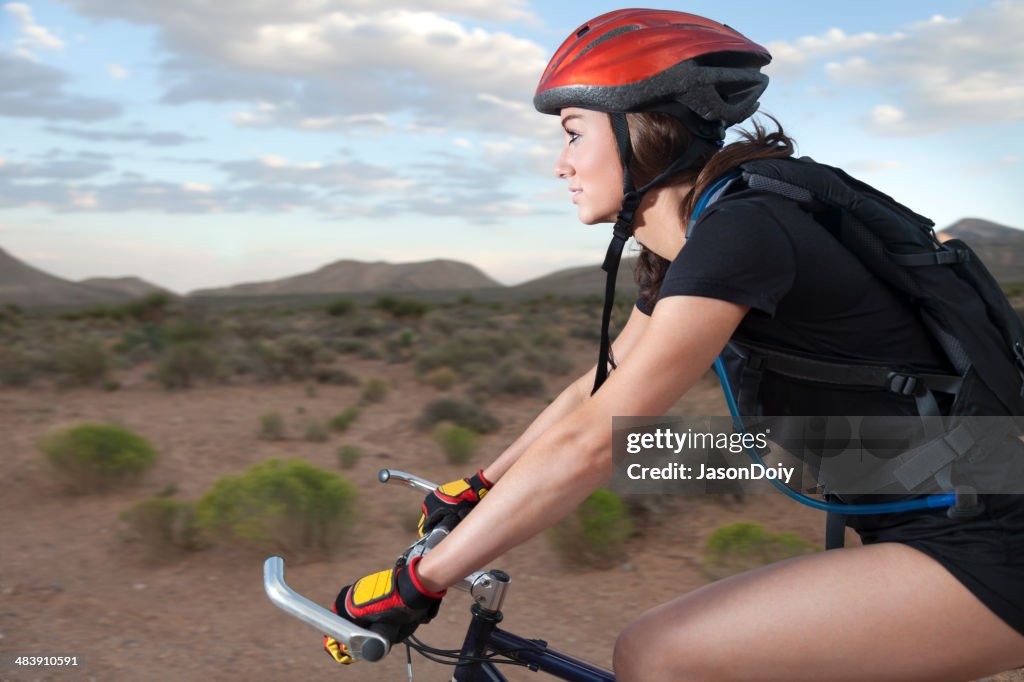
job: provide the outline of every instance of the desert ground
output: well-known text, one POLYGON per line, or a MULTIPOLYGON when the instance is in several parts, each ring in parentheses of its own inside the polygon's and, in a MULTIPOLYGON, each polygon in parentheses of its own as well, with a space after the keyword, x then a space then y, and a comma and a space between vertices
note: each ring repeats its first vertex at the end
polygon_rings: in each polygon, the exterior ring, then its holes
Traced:
MULTIPOLYGON (((112 367, 106 390, 95 386, 63 387, 45 377, 25 385, 0 389, 0 431, 6 438, 0 459, 0 548, 0 653, 34 655, 77 655, 81 663, 73 669, 0 668, 1 680, 404 680, 407 674, 403 647, 381 662, 340 668, 323 653, 319 634, 274 608, 262 591, 262 564, 267 552, 223 543, 198 551, 148 555, 132 539, 118 515, 135 502, 175 487, 177 499, 196 500, 220 475, 235 474, 269 457, 299 458, 342 475, 359 488, 358 517, 347 530, 345 545, 330 558, 287 562, 286 579, 293 588, 322 604, 329 605, 341 584, 389 565, 410 541, 421 497, 411 489, 377 484, 376 473, 382 466, 404 470, 441 482, 461 477, 495 456, 532 420, 564 382, 591 363, 594 341, 570 338, 560 349, 572 366, 563 377, 546 377, 546 390, 537 396, 494 396, 486 407, 503 422, 499 431, 486 435, 469 467, 449 465, 435 441, 415 425, 425 404, 450 392, 422 383, 412 362, 344 356, 337 360, 354 376, 384 379, 391 388, 385 401, 366 406, 348 431, 315 443, 301 437, 302 423, 325 419, 359 400, 360 386, 312 384, 307 380, 202 382, 188 389, 168 390, 154 380, 151 358, 112 367), (145 436, 161 454, 159 464, 138 484, 121 490, 92 494, 69 494, 36 448, 41 435, 85 420, 116 423, 145 436), (292 430, 284 441, 260 438, 260 416, 272 411, 282 414, 292 430), (352 468, 340 470, 335 451, 341 443, 357 444, 365 454, 352 468)), ((608 668, 613 644, 629 616, 709 581, 701 567, 705 539, 720 525, 741 520, 757 521, 773 532, 792 531, 815 545, 823 545, 823 515, 776 494, 687 498, 646 505, 621 553, 601 567, 568 566, 545 536, 535 538, 492 564, 513 576, 503 627, 608 668)), ((417 632, 429 645, 458 647, 470 604, 465 593, 452 592, 434 622, 417 632)), ((709 376, 675 408, 682 414, 723 414, 717 386, 709 376)), ((414 655, 414 680, 447 680, 448 670, 414 655)), ((544 677, 512 668, 506 672, 514 681, 544 677)), ((1007 673, 999 680, 1024 679, 1007 673)))

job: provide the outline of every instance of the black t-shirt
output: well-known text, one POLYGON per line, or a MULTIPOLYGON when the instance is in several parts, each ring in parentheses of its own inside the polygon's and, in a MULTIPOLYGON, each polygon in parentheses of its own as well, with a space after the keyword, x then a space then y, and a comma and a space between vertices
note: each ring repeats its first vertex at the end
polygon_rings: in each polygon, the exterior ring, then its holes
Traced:
MULTIPOLYGON (((912 307, 875 276, 821 224, 794 202, 775 194, 743 189, 720 198, 702 215, 682 250, 667 270, 658 299, 679 295, 710 297, 751 307, 735 333, 739 339, 789 352, 842 361, 917 370, 948 371, 942 355, 912 307)), ((765 414, 822 414, 821 391, 794 390, 795 380, 772 378, 766 373, 760 392, 765 414)), ((844 391, 838 414, 868 414, 917 413, 912 399, 878 392, 844 391)), ((649 314, 655 307, 642 299, 637 306, 649 314)))

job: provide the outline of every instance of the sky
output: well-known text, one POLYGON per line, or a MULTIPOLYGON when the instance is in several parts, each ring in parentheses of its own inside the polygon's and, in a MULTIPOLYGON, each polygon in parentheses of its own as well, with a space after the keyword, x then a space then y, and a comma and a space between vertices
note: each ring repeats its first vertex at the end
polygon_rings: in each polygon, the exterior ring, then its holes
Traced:
MULTIPOLYGON (((400 262, 445 258, 470 262, 504 284, 518 283, 561 268, 600 263, 611 231, 608 225, 581 225, 564 183, 551 172, 563 140, 557 118, 534 112, 531 97, 547 60, 568 34, 593 17, 621 6, 602 0, 408 0, 81 0, 0 2, 0 247, 34 266, 67 279, 136 275, 178 292, 296 275, 341 259, 400 262)), ((799 153, 848 170, 945 227, 963 217, 977 217, 1024 229, 1024 133, 1024 0, 863 0, 859 2, 696 0, 684 6, 650 1, 649 7, 687 10, 728 24, 769 49, 774 56, 760 109, 775 116, 798 144, 799 153)))

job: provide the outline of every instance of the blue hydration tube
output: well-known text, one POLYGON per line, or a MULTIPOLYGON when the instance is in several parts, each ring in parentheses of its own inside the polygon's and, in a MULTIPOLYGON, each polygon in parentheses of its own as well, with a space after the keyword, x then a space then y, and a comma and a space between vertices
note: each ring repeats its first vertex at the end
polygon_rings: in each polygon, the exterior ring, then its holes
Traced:
MULTIPOLYGON (((934 508, 950 507, 956 505, 956 495, 952 493, 938 494, 910 500, 903 500, 885 503, 855 504, 832 503, 816 499, 790 489, 787 485, 777 479, 771 479, 771 483, 778 489, 796 501, 819 510, 848 515, 882 514, 934 508)), ((730 382, 726 373, 723 360, 720 355, 714 362, 714 368, 723 389, 734 423, 734 427, 739 434, 746 432, 734 398, 730 382)), ((747 453, 755 463, 765 466, 764 462, 759 453, 753 448, 747 448, 747 453)))
MULTIPOLYGON (((861 515, 893 513, 925 509, 952 507, 956 505, 956 493, 950 493, 931 495, 916 499, 895 501, 886 503, 854 504, 834 503, 816 499, 795 491, 777 479, 771 479, 771 483, 782 492, 796 501, 816 509, 846 515, 861 515)), ((720 355, 714 362, 714 369, 720 381, 737 433, 746 433, 722 359, 720 355)), ((717 180, 705 191, 695 206, 689 225, 690 229, 709 203, 717 197, 730 181, 738 177, 739 173, 733 172, 717 180)), ((759 453, 753 448, 747 448, 748 455, 756 463, 764 466, 764 462, 759 453)))

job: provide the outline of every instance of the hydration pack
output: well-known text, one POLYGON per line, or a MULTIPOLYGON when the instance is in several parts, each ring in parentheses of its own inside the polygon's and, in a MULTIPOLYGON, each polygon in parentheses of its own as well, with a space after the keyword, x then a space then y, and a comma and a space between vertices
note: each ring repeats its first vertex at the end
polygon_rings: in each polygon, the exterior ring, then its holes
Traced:
MULTIPOLYGON (((957 459, 975 457, 981 441, 1007 443, 1013 420, 1007 420, 1007 433, 987 432, 968 416, 1024 415, 1024 326, 992 275, 968 245, 956 239, 940 242, 933 231, 934 223, 839 169, 803 157, 753 161, 741 165, 728 181, 710 189, 701 209, 740 183, 754 190, 772 192, 795 201, 862 262, 866 268, 910 304, 948 361, 949 373, 908 372, 903 368, 847 363, 831 358, 791 354, 733 337, 721 355, 740 414, 754 417, 762 414, 758 396, 759 381, 766 372, 809 385, 884 391, 913 397, 919 416, 953 418, 937 420, 942 429, 928 433, 925 441, 897 457, 873 476, 879 490, 892 480, 905 492, 952 490, 951 467, 957 459)), ((695 218, 686 231, 700 226, 695 218)))

